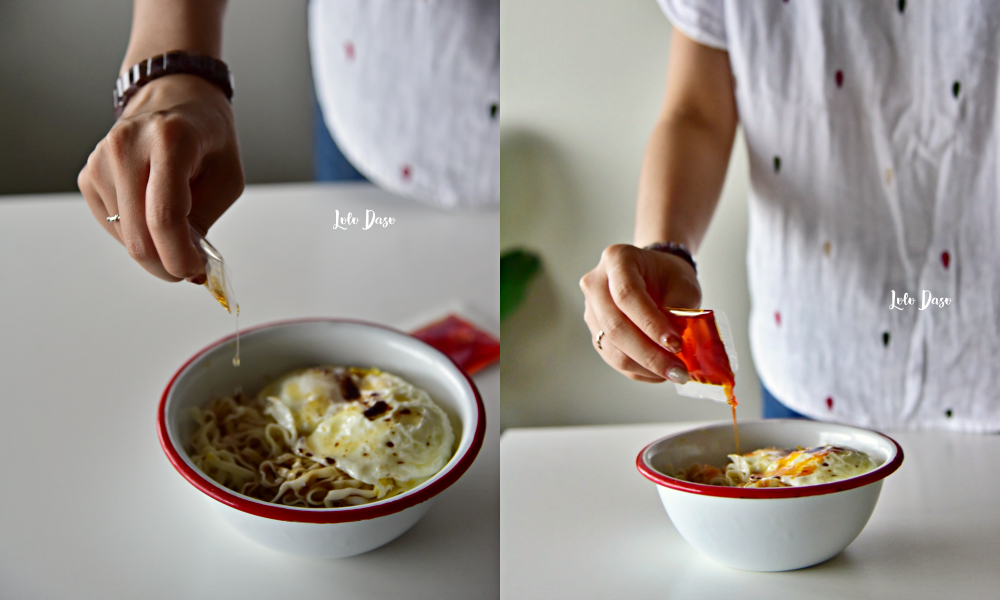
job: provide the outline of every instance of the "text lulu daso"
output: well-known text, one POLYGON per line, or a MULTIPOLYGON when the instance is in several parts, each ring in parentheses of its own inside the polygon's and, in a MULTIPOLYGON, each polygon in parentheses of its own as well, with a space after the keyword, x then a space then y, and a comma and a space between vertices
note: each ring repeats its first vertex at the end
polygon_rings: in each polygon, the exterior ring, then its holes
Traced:
MULTIPOLYGON (((363 230, 367 230, 375 226, 380 226, 384 228, 396 222, 395 217, 390 217, 376 216, 375 211, 370 209, 365 211, 365 216, 363 230)), ((360 219, 349 212, 345 216, 341 216, 339 210, 335 210, 335 222, 333 226, 333 230, 346 230, 351 226, 359 224, 360 219)))

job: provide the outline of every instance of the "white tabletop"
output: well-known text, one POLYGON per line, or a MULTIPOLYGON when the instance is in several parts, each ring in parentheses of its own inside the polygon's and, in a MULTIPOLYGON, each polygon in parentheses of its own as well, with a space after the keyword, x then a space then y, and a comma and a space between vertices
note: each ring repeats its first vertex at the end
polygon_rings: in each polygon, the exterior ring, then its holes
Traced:
MULTIPOLYGON (((498 590, 498 435, 499 367, 493 366, 475 377, 492 423, 478 459, 460 481, 444 492, 423 520, 396 541, 367 554, 334 562, 293 558, 257 546, 218 520, 208 502, 173 470, 157 443, 154 411, 169 377, 194 352, 232 331, 233 322, 200 286, 164 283, 143 272, 95 222, 79 195, 0 197, 0 377, 4 391, 0 407, 0 599, 65 598, 492 598, 498 590)), ((409 329, 458 307, 494 329, 499 317, 499 214, 451 214, 392 197, 368 185, 252 186, 208 235, 232 266, 243 326, 298 316, 347 316, 409 329), (397 219, 394 225, 362 230, 365 209, 397 219), (345 230, 333 231, 335 210, 362 216, 362 223, 345 230)))
POLYGON ((643 478, 634 467, 637 454, 648 442, 698 423, 531 429, 508 429, 501 438, 501 598, 522 600, 563 598, 582 599, 684 599, 879 598, 936 599, 996 598, 1000 587, 1000 480, 995 475, 1000 436, 932 432, 890 433, 905 450, 903 467, 886 479, 872 518, 857 539, 841 554, 813 568, 781 573, 752 573, 719 566, 693 549, 677 533, 663 509, 654 484, 643 478))

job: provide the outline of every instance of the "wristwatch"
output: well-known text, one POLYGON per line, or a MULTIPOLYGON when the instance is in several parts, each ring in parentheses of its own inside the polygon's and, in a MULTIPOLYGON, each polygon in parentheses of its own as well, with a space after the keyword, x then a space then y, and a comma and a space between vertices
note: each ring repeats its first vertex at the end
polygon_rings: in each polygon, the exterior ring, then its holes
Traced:
POLYGON ((209 55, 177 50, 151 57, 134 65, 118 78, 113 93, 113 106, 115 118, 119 119, 130 98, 145 84, 155 79, 171 74, 189 74, 198 76, 218 86, 231 102, 234 87, 232 75, 226 63, 209 55))

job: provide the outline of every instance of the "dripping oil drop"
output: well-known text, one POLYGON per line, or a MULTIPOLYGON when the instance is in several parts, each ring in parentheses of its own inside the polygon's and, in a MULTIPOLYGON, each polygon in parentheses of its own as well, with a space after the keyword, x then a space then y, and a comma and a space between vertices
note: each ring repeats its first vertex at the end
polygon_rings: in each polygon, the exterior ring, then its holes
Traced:
MULTIPOLYGON (((238 321, 240 309, 237 303, 235 307, 236 336, 235 355, 232 361, 233 367, 240 367, 240 336, 239 325, 238 321)), ((735 419, 735 412, 734 417, 735 419)))

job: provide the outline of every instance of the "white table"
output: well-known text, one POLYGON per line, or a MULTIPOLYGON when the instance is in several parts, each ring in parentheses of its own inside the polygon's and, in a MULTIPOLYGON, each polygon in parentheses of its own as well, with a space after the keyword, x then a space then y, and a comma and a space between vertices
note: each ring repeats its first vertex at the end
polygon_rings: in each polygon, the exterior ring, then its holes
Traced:
POLYGON ((501 439, 501 597, 512 600, 553 599, 755 599, 866 598, 949 599, 997 598, 1000 593, 1000 484, 995 467, 1000 451, 1000 436, 951 434, 939 432, 889 433, 904 447, 905 459, 901 469, 886 479, 872 518, 857 539, 841 554, 813 568, 783 573, 752 573, 719 566, 690 547, 675 530, 661 505, 654 484, 640 476, 634 465, 637 454, 648 442, 699 423, 506 430, 501 439))
MULTIPOLYGON (((478 459, 459 482, 442 494, 425 518, 401 538, 371 553, 335 562, 292 558, 258 546, 219 521, 206 499, 170 467, 156 439, 155 410, 168 379, 189 355, 232 331, 233 322, 202 288, 187 283, 167 284, 148 275, 95 223, 79 194, 0 198, 0 438, 0 599, 66 598, 187 598, 496 598, 498 586, 498 421, 499 369, 495 365, 475 377, 492 423, 478 459)), ((252 186, 208 235, 233 267, 243 326, 298 316, 347 316, 410 329, 455 307, 479 313, 496 328, 499 316, 499 214, 449 214, 393 197, 367 185, 252 186), (333 230, 335 210, 364 215, 366 208, 397 220, 387 228, 333 230)))

